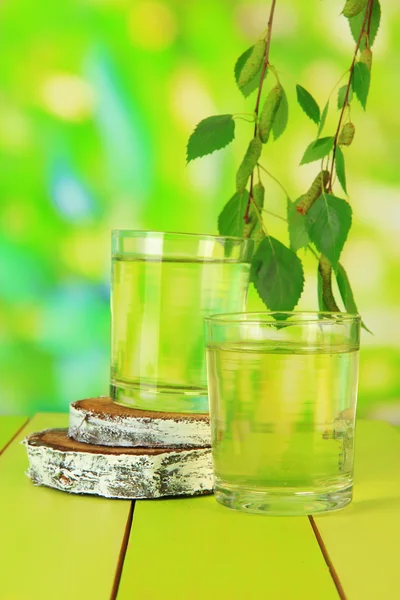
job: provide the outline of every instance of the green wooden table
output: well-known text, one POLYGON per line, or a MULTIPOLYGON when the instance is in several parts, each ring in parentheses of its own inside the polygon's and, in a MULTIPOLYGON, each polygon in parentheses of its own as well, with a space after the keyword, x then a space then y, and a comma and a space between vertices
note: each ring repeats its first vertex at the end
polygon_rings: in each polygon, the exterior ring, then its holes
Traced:
POLYGON ((68 415, 40 414, 29 420, 22 417, 0 417, 0 537, 1 543, 0 600, 97 600, 117 598, 121 600, 203 600, 298 599, 399 600, 400 593, 400 432, 384 423, 360 421, 357 428, 355 500, 349 508, 334 514, 311 518, 286 518, 257 516, 238 513, 219 506, 212 496, 178 500, 136 501, 107 500, 95 497, 70 495, 33 485, 24 474, 27 467, 25 449, 19 443, 27 433, 45 428, 67 426, 68 415))

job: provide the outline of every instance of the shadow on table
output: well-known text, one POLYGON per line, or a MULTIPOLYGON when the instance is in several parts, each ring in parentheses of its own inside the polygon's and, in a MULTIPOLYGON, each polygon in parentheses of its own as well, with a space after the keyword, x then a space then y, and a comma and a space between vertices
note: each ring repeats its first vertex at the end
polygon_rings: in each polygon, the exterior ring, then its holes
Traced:
POLYGON ((384 498, 372 498, 363 500, 355 501, 347 508, 336 512, 318 515, 318 518, 328 518, 334 515, 337 518, 355 517, 359 515, 363 515, 367 513, 372 513, 376 511, 396 511, 400 512, 400 495, 384 498))

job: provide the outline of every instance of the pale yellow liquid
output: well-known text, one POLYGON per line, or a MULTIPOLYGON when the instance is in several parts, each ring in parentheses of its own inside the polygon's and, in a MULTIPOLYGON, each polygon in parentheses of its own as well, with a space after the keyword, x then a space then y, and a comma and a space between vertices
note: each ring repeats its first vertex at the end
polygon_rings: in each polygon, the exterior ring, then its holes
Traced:
POLYGON ((149 260, 143 257, 114 257, 112 268, 112 347, 111 392, 118 402, 139 408, 164 411, 191 412, 208 412, 208 406, 205 353, 204 317, 215 313, 244 311, 249 274, 249 264, 231 261, 149 260))
POLYGON ((327 499, 327 508, 339 508, 341 491, 345 505, 351 498, 353 463, 354 432, 358 371, 358 352, 349 347, 338 347, 328 350, 305 349, 291 345, 276 347, 255 343, 249 344, 223 345, 207 349, 213 452, 217 493, 221 489, 224 503, 246 503, 246 492, 250 498, 260 498, 259 511, 293 514, 319 511, 318 505, 312 504, 315 498, 327 499), (285 499, 291 500, 295 496, 299 501, 290 506, 285 499), (329 504, 331 496, 335 500, 329 504))

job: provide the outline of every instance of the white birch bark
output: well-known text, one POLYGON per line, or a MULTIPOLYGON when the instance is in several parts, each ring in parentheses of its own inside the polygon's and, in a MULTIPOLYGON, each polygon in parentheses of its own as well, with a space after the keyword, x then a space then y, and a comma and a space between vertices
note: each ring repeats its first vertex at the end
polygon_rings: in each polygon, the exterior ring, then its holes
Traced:
POLYGON ((99 398, 83 400, 71 403, 70 407, 69 436, 76 440, 87 443, 109 446, 134 447, 167 447, 172 448, 207 447, 211 445, 210 423, 208 415, 204 414, 165 413, 137 410, 120 406, 112 402, 111 398, 101 397, 99 398))
POLYGON ((184 496, 211 493, 213 485, 213 474, 210 448, 189 449, 153 448, 115 448, 90 445, 69 439, 67 429, 51 429, 29 435, 24 441, 28 453, 29 465, 28 475, 35 484, 42 485, 76 494, 93 494, 110 498, 136 499, 141 498, 158 498, 166 496, 184 496))

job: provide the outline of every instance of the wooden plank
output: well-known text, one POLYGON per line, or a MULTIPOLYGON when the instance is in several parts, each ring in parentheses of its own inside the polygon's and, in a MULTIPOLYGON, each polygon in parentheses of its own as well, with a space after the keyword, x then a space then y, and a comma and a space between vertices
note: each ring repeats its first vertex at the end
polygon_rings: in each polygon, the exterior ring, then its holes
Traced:
POLYGON ((145 599, 150 600, 203 600, 207 598, 217 598, 221 600, 247 600, 265 598, 276 598, 280 600, 303 598, 319 600, 338 599, 338 595, 307 518, 288 518, 266 517, 235 512, 219 505, 214 496, 176 500, 136 501, 132 527, 117 600, 145 599))
POLYGON ((110 597, 113 581, 131 502, 110 500, 96 497, 70 495, 43 487, 35 487, 26 476, 27 461, 25 448, 18 443, 27 433, 50 427, 65 427, 69 421, 67 415, 47 415, 36 416, 6 450, 0 460, 0 495, 1 501, 0 524, 2 556, 1 567, 0 597, 16 600, 34 600, 45 597, 69 600, 74 597, 102 600, 110 597))
POLYGON ((0 415, 0 454, 4 448, 23 425, 25 423, 28 421, 28 417, 20 416, 7 416, 0 415))
POLYGON ((400 436, 394 428, 383 422, 362 421, 357 424, 355 470, 355 493, 353 503, 343 511, 330 515, 315 517, 315 521, 331 560, 342 584, 348 600, 398 600, 400 596, 399 562, 400 548, 400 436))

